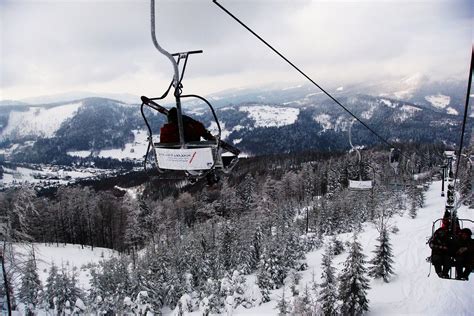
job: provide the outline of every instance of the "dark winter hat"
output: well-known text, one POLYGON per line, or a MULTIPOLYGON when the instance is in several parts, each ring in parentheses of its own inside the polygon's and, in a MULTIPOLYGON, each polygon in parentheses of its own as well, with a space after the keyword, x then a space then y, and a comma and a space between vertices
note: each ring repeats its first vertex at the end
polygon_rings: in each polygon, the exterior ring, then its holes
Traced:
POLYGON ((472 235, 472 231, 468 228, 464 228, 460 231, 462 234, 466 234, 470 236, 472 235))

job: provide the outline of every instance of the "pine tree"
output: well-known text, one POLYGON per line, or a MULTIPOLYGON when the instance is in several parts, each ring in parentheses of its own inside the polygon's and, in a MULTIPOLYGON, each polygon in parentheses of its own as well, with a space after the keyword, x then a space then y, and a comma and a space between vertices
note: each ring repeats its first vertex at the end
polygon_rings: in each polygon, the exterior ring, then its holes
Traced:
POLYGON ((289 314, 291 309, 290 308, 289 303, 286 299, 285 294, 285 287, 283 287, 282 297, 281 298, 278 302, 277 304, 278 314, 279 316, 283 315, 287 315, 289 314))
POLYGON ((124 307, 123 304, 125 297, 129 297, 132 295, 131 291, 132 285, 127 268, 129 263, 126 257, 114 258, 107 260, 100 261, 96 266, 91 267, 91 277, 90 281, 91 289, 89 293, 90 302, 94 302, 94 309, 105 313, 110 312, 120 313, 124 307))
POLYGON ((270 263, 268 258, 265 255, 260 262, 257 274, 257 285, 259 286, 262 296, 262 302, 270 302, 270 297, 269 295, 271 290, 275 288, 275 284, 272 277, 270 270, 270 263))
POLYGON ((54 305, 55 297, 56 299, 59 295, 60 290, 57 285, 58 277, 58 268, 53 263, 50 268, 48 276, 46 281, 45 290, 43 298, 43 306, 45 306, 47 310, 48 309, 54 309, 54 305))
POLYGON ((262 253, 263 248, 262 243, 263 245, 263 234, 262 229, 260 224, 257 224, 252 240, 251 251, 251 259, 250 266, 252 269, 256 269, 260 261, 262 253))
POLYGON ((389 277, 393 274, 393 270, 392 266, 393 262, 393 257, 392 250, 389 238, 389 234, 386 225, 382 225, 380 230, 380 234, 377 240, 379 243, 376 247, 375 251, 373 251, 375 254, 374 258, 370 262, 371 266, 369 268, 369 276, 376 278, 382 278, 385 282, 389 283, 389 277))
POLYGON ((357 240, 357 236, 355 233, 347 259, 344 263, 344 267, 339 279, 340 280, 338 297, 342 302, 340 309, 340 313, 343 315, 360 315, 369 310, 367 295, 367 290, 370 288, 369 281, 365 275, 366 272, 364 256, 361 245, 357 240))
POLYGON ((18 294, 20 303, 21 301, 25 306, 25 311, 27 315, 32 315, 35 309, 39 303, 39 295, 42 288, 41 282, 39 278, 38 274, 36 270, 36 263, 33 255, 31 255, 27 261, 22 274, 21 281, 21 286, 18 294))
POLYGON ((219 253, 220 265, 224 270, 228 272, 233 269, 237 264, 233 262, 236 258, 234 251, 235 247, 234 246, 236 235, 230 221, 226 221, 226 222, 223 226, 221 231, 219 253))
POLYGON ((337 297, 337 293, 335 273, 335 269, 332 265, 333 251, 331 246, 327 246, 323 255, 322 260, 321 267, 322 271, 320 289, 318 298, 318 302, 320 303, 322 313, 327 316, 332 316, 337 314, 336 307, 337 297))
POLYGON ((75 303, 77 299, 82 297, 83 294, 77 283, 77 270, 75 266, 70 273, 65 267, 63 267, 60 274, 57 274, 55 284, 57 288, 57 295, 55 301, 55 308, 59 313, 63 313, 67 310, 70 310, 71 305, 75 303))
POLYGON ((299 294, 298 299, 294 301, 294 304, 292 312, 293 315, 304 316, 311 316, 316 314, 315 312, 313 315, 312 311, 313 307, 313 303, 311 297, 310 289, 309 288, 307 283, 303 292, 299 294))

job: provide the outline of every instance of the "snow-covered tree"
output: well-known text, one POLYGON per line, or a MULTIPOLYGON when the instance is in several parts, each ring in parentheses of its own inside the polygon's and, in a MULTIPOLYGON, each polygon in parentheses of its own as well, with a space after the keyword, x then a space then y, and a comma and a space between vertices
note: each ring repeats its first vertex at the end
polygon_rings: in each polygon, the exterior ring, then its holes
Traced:
POLYGON ((282 286, 286 277, 289 268, 285 257, 284 246, 279 243, 277 238, 273 238, 271 241, 267 242, 266 246, 261 259, 259 266, 259 271, 257 275, 258 281, 258 285, 262 288, 273 289, 278 288, 282 286))
POLYGON ((21 280, 21 284, 18 295, 19 301, 25 305, 25 314, 32 315, 35 309, 39 303, 39 296, 42 289, 42 285, 37 272, 35 259, 33 255, 31 255, 26 262, 26 263, 22 272, 21 280))
POLYGON ((54 299, 60 295, 59 291, 60 291, 59 287, 57 286, 58 276, 58 270, 57 266, 53 263, 50 268, 49 271, 47 279, 46 278, 45 290, 43 294, 43 304, 42 304, 47 310, 50 309, 54 309, 54 299))
POLYGON ((277 304, 278 314, 280 316, 289 314, 291 310, 291 306, 290 306, 289 302, 285 296, 285 287, 283 287, 282 295, 280 299, 277 304))
POLYGON ((340 309, 340 313, 343 315, 361 315, 369 310, 367 295, 367 290, 370 288, 369 281, 366 276, 365 257, 363 253, 361 244, 358 242, 356 233, 354 234, 354 238, 351 244, 348 257, 344 263, 344 267, 339 279, 339 286, 338 297, 342 302, 340 309))
POLYGON ((335 273, 335 269, 332 265, 333 252, 332 248, 329 244, 325 249, 322 259, 321 266, 322 271, 320 289, 317 301, 320 304, 322 313, 328 316, 332 316, 337 314, 337 287, 335 273))
POLYGON ((99 311, 106 313, 109 312, 115 312, 120 313, 123 308, 124 298, 131 295, 132 285, 128 271, 128 267, 129 261, 124 257, 118 258, 114 257, 110 259, 101 261, 96 265, 91 267, 91 277, 90 281, 91 289, 89 293, 90 302, 93 302, 93 309, 99 311))
POLYGON ((58 290, 58 296, 56 296, 55 305, 56 310, 62 313, 66 311, 71 309, 71 305, 75 303, 77 299, 83 296, 82 290, 78 286, 77 281, 77 275, 78 273, 76 267, 72 267, 72 271, 68 271, 64 266, 61 270, 57 277, 56 285, 58 290))
POLYGON ((336 256, 344 252, 344 245, 341 240, 338 239, 336 234, 334 234, 331 239, 331 248, 333 252, 333 255, 336 256))
POLYGON ((384 282, 389 282, 389 278, 393 273, 393 269, 392 265, 394 261, 393 260, 393 255, 388 231, 387 226, 382 224, 380 230, 379 228, 380 234, 377 239, 378 243, 374 252, 375 256, 370 262, 371 266, 369 268, 369 276, 376 278, 380 278, 384 280, 384 282))
POLYGON ((312 316, 317 315, 317 310, 311 295, 311 290, 307 283, 304 289, 293 301, 291 315, 306 316, 312 316))

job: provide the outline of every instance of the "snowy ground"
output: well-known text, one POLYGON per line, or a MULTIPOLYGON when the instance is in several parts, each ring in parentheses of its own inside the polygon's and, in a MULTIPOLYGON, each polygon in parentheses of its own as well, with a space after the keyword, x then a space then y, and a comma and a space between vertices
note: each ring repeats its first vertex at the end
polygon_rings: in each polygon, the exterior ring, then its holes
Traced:
POLYGON ((105 174, 111 174, 116 171, 109 169, 81 168, 76 168, 69 170, 60 169, 59 167, 47 165, 38 165, 35 169, 24 167, 17 167, 16 169, 12 169, 0 166, 3 170, 3 177, 0 181, 0 188, 19 186, 23 184, 28 184, 35 185, 42 184, 46 187, 46 184, 55 185, 65 185, 77 179, 93 178, 94 177, 105 174))
MULTIPOLYGON (((430 249, 426 244, 427 238, 431 235, 432 223, 442 216, 445 202, 445 198, 440 196, 441 182, 433 182, 426 194, 426 207, 419 210, 416 218, 412 219, 406 214, 402 216, 397 216, 391 219, 390 225, 398 227, 399 232, 391 235, 391 241, 395 262, 393 267, 396 274, 388 284, 378 280, 371 280, 371 288, 368 293, 370 310, 368 315, 457 315, 474 315, 473 309, 474 295, 474 277, 471 273, 471 281, 460 281, 439 279, 432 268, 431 276, 428 278, 429 266, 425 259, 430 255, 430 249)), ((39 268, 40 278, 45 281, 52 261, 58 266, 67 265, 80 268, 87 263, 94 262, 112 256, 114 252, 105 248, 83 249, 77 245, 46 246, 42 244, 36 244, 36 256, 40 259, 39 268)), ((321 269, 320 265, 323 249, 306 254, 309 269, 301 273, 300 287, 302 291, 306 283, 310 284, 314 272, 316 283, 320 283, 321 269)), ((282 294, 282 289, 272 291, 271 297, 272 301, 251 309, 237 308, 232 315, 278 315, 276 305, 282 294)), ((373 224, 366 224, 363 231, 359 236, 359 240, 363 246, 368 261, 372 258, 372 252, 375 247, 378 233, 373 224)), ((80 270, 79 282, 84 289, 88 289, 89 275, 88 270, 80 270)), ((465 218, 474 219, 474 211, 462 206, 459 210, 459 218, 465 218)), ((339 274, 346 256, 346 252, 335 257, 333 263, 339 274)), ((338 237, 343 241, 352 240, 352 234, 342 234, 338 237)), ((247 285, 255 284, 255 275, 251 275, 247 277, 247 285)), ((163 310, 165 316, 172 313, 168 310, 163 310)), ((464 225, 474 230, 474 225, 464 225)), ((188 315, 199 315, 198 311, 188 315)), ((287 298, 289 294, 288 287, 286 293, 287 298)))
MULTIPOLYGON (((117 253, 111 249, 95 247, 92 251, 91 247, 86 247, 82 248, 80 245, 64 244, 50 244, 46 245, 41 243, 34 243, 35 252, 35 256, 37 260, 38 273, 43 284, 46 284, 46 280, 48 276, 49 270, 53 262, 57 266, 60 271, 62 267, 71 272, 73 267, 76 267, 79 274, 78 279, 79 287, 83 289, 89 289, 89 284, 90 276, 89 269, 82 269, 82 267, 90 263, 96 263, 102 260, 107 259, 117 253)), ((16 244, 15 249, 21 254, 27 254, 31 252, 31 246, 24 244, 16 244)))
MULTIPOLYGON (((431 235, 432 223, 443 215, 445 198, 440 196, 441 188, 441 182, 434 182, 426 195, 426 204, 425 208, 418 210, 418 216, 412 220, 407 214, 393 218, 391 224, 399 228, 399 232, 391 235, 391 241, 395 258, 394 269, 396 274, 389 284, 376 280, 371 280, 371 288, 368 293, 370 310, 368 315, 457 315, 474 315, 474 277, 471 273, 471 281, 460 281, 439 279, 432 268, 431 277, 428 277, 429 265, 425 260, 430 254, 430 249, 426 244, 427 238, 431 235)), ((282 294, 282 288, 272 292, 272 301, 251 309, 238 308, 233 315, 278 315, 276 305, 282 294)), ((312 280, 313 270, 316 278, 316 282, 320 283, 321 269, 321 259, 324 249, 307 254, 308 269, 302 273, 301 289, 312 280)), ((367 224, 364 228, 364 232, 360 234, 359 240, 363 246, 367 261, 372 258, 372 252, 375 248, 378 233, 373 225, 367 224)), ((465 207, 461 207, 458 212, 459 218, 465 218, 474 219, 474 210, 469 210, 465 207)), ((335 257, 333 263, 339 273, 342 268, 342 264, 346 257, 346 252, 335 257)), ((340 240, 352 240, 352 234, 340 234, 340 240)), ((473 225, 465 225, 468 227, 474 230, 473 225)), ((285 296, 289 295, 288 288, 285 296)))
MULTIPOLYGON (((143 130, 133 130, 134 138, 133 142, 125 144, 124 148, 101 150, 97 155, 98 157, 118 159, 119 160, 129 159, 130 160, 143 160, 148 144, 148 135, 147 131, 143 130)), ((83 157, 83 158, 91 155, 91 151, 70 151, 66 153, 71 156, 83 157)))

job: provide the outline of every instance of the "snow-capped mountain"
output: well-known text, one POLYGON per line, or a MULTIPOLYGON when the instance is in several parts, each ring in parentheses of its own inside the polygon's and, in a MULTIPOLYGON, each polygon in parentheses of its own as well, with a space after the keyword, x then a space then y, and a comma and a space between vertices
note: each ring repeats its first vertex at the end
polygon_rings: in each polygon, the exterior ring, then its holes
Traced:
POLYGON ((31 137, 52 138, 64 122, 74 116, 82 105, 82 102, 74 102, 56 106, 44 107, 24 106, 20 108, 14 109, 9 112, 8 121, 0 134, 0 139, 19 139, 31 137))
MULTIPOLYGON (((146 150, 147 131, 140 114, 139 104, 133 105, 105 98, 89 98, 80 100, 43 105, 13 105, 0 107, 0 146, 6 160, 40 163, 53 160, 57 162, 71 163, 71 157, 98 157, 122 159, 126 158, 141 160, 146 150)), ((238 147, 245 152, 252 155, 313 150, 345 150, 349 149, 348 127, 353 119, 349 114, 322 93, 307 85, 297 85, 292 87, 255 90, 228 91, 222 94, 208 97, 214 104, 222 131, 222 138, 238 147)), ((389 141, 455 144, 462 118, 463 99, 462 86, 458 83, 451 82, 444 85, 428 84, 422 75, 404 79, 400 85, 335 86, 329 91, 349 110, 389 141), (412 87, 409 93, 403 95, 411 100, 402 100, 392 97, 408 87, 412 87), (372 95, 353 92, 371 90, 372 95)), ((192 101, 185 103, 185 113, 203 122, 213 132, 218 131, 209 109, 201 102, 192 101)), ((369 146, 376 144, 380 141, 359 123, 354 123, 352 130, 352 139, 355 144, 369 146)), ((155 136, 159 137, 159 129, 165 120, 165 116, 146 110, 146 114, 155 136)))

